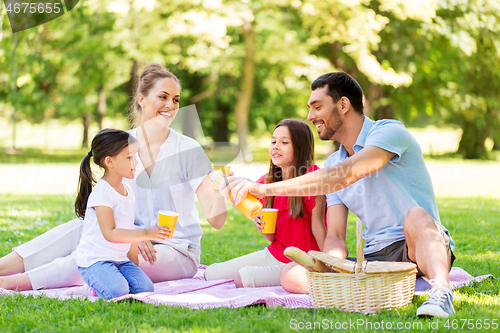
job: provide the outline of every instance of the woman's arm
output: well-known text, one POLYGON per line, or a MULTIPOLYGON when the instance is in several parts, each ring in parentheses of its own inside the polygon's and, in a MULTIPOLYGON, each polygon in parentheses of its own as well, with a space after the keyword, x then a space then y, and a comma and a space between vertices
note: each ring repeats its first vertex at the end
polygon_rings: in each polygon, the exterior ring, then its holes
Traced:
POLYGON ((99 225, 104 238, 108 241, 118 243, 131 243, 146 240, 163 240, 172 234, 168 228, 161 226, 157 226, 144 229, 136 229, 130 230, 126 229, 116 228, 113 212, 112 208, 105 206, 94 207, 99 225))
POLYGON ((222 228, 225 223, 227 216, 227 208, 224 196, 219 192, 214 190, 213 184, 211 181, 209 176, 206 176, 205 178, 199 186, 196 192, 199 201, 203 212, 209 224, 214 228, 218 230, 222 228))
POLYGON ((312 232, 321 251, 323 251, 326 236, 325 217, 325 213, 326 199, 325 195, 315 196, 315 206, 312 211, 311 218, 311 228, 312 232))

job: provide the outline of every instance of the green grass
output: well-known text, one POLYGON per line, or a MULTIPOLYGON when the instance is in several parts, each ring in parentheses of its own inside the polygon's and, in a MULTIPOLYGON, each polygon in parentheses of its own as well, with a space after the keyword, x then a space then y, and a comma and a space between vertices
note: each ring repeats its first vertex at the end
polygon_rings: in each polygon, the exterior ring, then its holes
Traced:
POLYGON ((34 163, 80 163, 83 157, 87 154, 89 149, 73 149, 69 150, 61 149, 52 150, 32 148, 14 149, 0 149, 0 163, 5 164, 34 163))
MULTIPOLYGON (((376 327, 382 323, 399 323, 415 328, 401 331, 436 331, 428 326, 439 324, 439 331, 479 331, 475 325, 473 330, 461 329, 466 319, 472 319, 475 324, 478 319, 500 319, 500 286, 497 280, 489 280, 454 291, 456 313, 449 322, 454 319, 458 329, 445 329, 445 321, 429 321, 416 318, 415 313, 419 305, 425 301, 426 297, 416 296, 410 305, 393 311, 383 311, 371 316, 324 309, 285 309, 281 307, 274 309, 260 306, 232 309, 191 310, 186 308, 159 306, 132 301, 109 303, 102 301, 92 302, 77 300, 61 301, 42 297, 0 296, 0 332, 87 332, 91 331, 120 332, 270 332, 325 331, 326 326, 333 328, 344 323, 345 331, 349 330, 346 325, 350 322, 360 326, 351 331, 388 331, 376 327)), ((443 223, 448 227, 457 245, 455 265, 464 269, 475 276, 489 274, 500 277, 500 245, 500 200, 476 198, 439 198, 438 203, 443 223)), ((6 255, 14 247, 59 224, 71 219, 74 215, 72 211, 73 197, 68 195, 17 195, 0 194, 0 255, 6 255)), ((212 229, 206 222, 202 224, 204 235, 202 239, 202 263, 206 264, 227 259, 263 248, 267 243, 255 230, 252 224, 233 208, 223 229, 219 231, 212 229)), ((349 215, 348 239, 350 254, 354 253, 354 215, 349 215)))

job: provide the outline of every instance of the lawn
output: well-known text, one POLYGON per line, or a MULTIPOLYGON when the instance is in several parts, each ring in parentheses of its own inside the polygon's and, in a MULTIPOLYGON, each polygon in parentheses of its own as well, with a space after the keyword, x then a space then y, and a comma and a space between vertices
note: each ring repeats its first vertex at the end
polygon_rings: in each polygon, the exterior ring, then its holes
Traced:
MULTIPOLYGON (((372 316, 322 309, 289 309, 260 306, 232 309, 191 310, 179 307, 158 306, 132 301, 115 303, 72 300, 60 301, 51 299, 16 296, 0 296, 0 332, 87 332, 91 331, 144 332, 272 332, 323 331, 343 327, 345 331, 386 331, 389 323, 396 329, 398 324, 402 327, 399 331, 471 331, 488 331, 478 325, 488 320, 491 329, 493 319, 500 327, 500 285, 496 279, 486 281, 454 291, 456 315, 448 321, 429 321, 416 318, 415 311, 427 297, 415 297, 411 305, 392 311, 383 311, 372 316)), ((74 217, 72 209, 78 174, 78 162, 85 151, 57 151, 25 150, 23 154, 0 154, 0 256, 7 254, 14 247, 74 217)), ((442 221, 449 229, 457 245, 455 266, 463 268, 474 276, 489 274, 500 277, 500 181, 500 162, 468 162, 457 159, 427 159, 427 163, 435 188, 442 221)), ((201 262, 207 264, 225 260, 263 248, 267 245, 265 240, 257 233, 252 224, 235 209, 231 209, 227 223, 222 230, 216 231, 203 221, 202 255, 201 262)), ((257 179, 266 169, 267 162, 243 166, 235 164, 233 170, 238 174, 257 179)), ((348 238, 350 253, 355 253, 355 215, 349 215, 348 238)))
MULTIPOLYGON (((356 330, 375 331, 390 322, 395 326, 398 322, 414 331, 434 331, 428 325, 439 325, 439 331, 448 331, 444 326, 447 322, 420 320, 415 317, 416 308, 424 301, 426 297, 415 297, 411 305, 392 311, 384 311, 372 316, 321 309, 304 309, 292 310, 281 308, 271 309, 261 306, 232 309, 190 310, 178 307, 158 306, 136 302, 109 303, 100 301, 94 303, 77 300, 60 301, 51 299, 16 296, 2 296, 0 300, 0 332, 67 332, 109 331, 126 332, 254 332, 323 331, 327 327, 356 325, 356 330), (308 330, 316 324, 317 329, 308 330)), ((498 228, 500 224, 500 200, 468 197, 458 198, 443 198, 438 199, 442 219, 450 230, 458 247, 456 253, 458 258, 455 265, 463 268, 474 276, 489 274, 499 277, 500 241, 498 228)), ((72 207, 73 197, 69 195, 44 195, 0 194, 0 256, 9 253, 13 247, 73 217, 72 207)), ((206 222, 202 224, 204 235, 202 242, 202 263, 207 264, 232 258, 264 247, 267 243, 253 228, 252 224, 237 211, 232 209, 227 223, 221 231, 213 230, 206 222)), ((454 291, 456 315, 447 323, 459 328, 449 330, 455 332, 486 319, 499 321, 500 287, 497 280, 489 280, 454 291)), ((348 234, 350 252, 354 254, 354 226, 355 216, 350 216, 348 234)))

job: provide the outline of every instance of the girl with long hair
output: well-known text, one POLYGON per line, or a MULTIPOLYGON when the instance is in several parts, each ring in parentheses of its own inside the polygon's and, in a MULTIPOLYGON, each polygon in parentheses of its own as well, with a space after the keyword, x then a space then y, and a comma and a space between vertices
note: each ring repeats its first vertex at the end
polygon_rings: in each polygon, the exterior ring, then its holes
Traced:
MULTIPOLYGON (((272 234, 262 234, 264 238, 271 242, 269 246, 262 250, 224 262, 210 265, 205 272, 205 278, 209 280, 234 278, 237 287, 259 287, 280 285, 280 273, 283 266, 290 261, 282 252, 289 246, 297 247, 305 251, 313 250, 321 251, 326 234, 325 221, 325 196, 307 197, 289 197, 279 196, 260 199, 266 208, 273 208, 278 209, 276 232, 272 234)), ((275 127, 269 149, 269 154, 271 159, 268 173, 259 179, 258 183, 272 183, 297 177, 309 172, 319 169, 314 163, 314 139, 310 127, 303 121, 292 119, 284 119, 275 127)), ((262 214, 254 219, 255 228, 260 231, 263 227, 262 214)))

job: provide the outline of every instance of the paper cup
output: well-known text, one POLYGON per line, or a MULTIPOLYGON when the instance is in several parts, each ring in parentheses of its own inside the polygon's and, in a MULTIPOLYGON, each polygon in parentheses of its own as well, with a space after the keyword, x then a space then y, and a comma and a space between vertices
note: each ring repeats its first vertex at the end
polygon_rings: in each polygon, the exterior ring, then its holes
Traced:
POLYGON ((262 219, 265 223, 262 230, 261 229, 261 233, 271 234, 276 232, 276 227, 277 215, 278 209, 269 208, 265 208, 259 213, 262 215, 262 219))
POLYGON ((179 214, 175 212, 163 210, 162 210, 158 212, 159 214, 159 220, 158 225, 160 226, 164 226, 168 228, 169 228, 172 233, 172 236, 166 238, 172 238, 175 228, 177 219, 178 219, 179 214))

